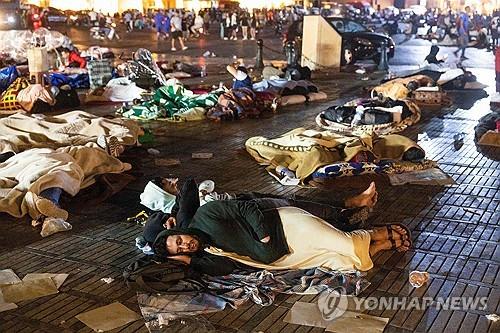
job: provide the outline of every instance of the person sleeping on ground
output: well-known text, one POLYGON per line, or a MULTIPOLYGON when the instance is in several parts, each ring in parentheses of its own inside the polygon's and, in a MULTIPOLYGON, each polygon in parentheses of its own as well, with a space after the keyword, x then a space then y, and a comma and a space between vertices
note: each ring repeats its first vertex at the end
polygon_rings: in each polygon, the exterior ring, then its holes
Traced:
POLYGON ((178 186, 178 178, 163 178, 159 177, 148 183, 141 195, 141 203, 153 211, 149 216, 144 229, 143 235, 136 238, 136 246, 147 254, 152 254, 151 247, 155 240, 158 233, 166 229, 182 230, 188 228, 189 224, 199 207, 212 201, 227 200, 234 200, 254 202, 262 209, 270 209, 291 206, 300 208, 326 221, 338 229, 345 231, 351 231, 363 227, 370 211, 376 203, 378 195, 374 182, 362 194, 343 200, 332 200, 328 203, 314 202, 306 198, 296 196, 292 198, 252 192, 235 194, 223 193, 214 193, 214 185, 208 181, 204 181, 198 186, 193 178, 188 178, 179 191, 178 186))
MULTIPOLYGON (((0 164, 0 212, 4 212, 18 218, 28 215, 35 221, 39 221, 47 217, 61 218, 65 220, 68 218, 68 212, 59 206, 59 197, 64 192, 74 197, 80 190, 93 184, 96 176, 109 173, 121 173, 131 169, 131 165, 122 162, 94 143, 89 143, 85 146, 72 146, 55 149, 45 148, 34 148, 12 156, 0 164)), ((2 157, 6 157, 4 153, 2 157)))
POLYGON ((411 245, 409 230, 401 225, 392 225, 348 232, 341 231, 320 218, 306 211, 296 207, 286 207, 261 209, 255 201, 226 200, 210 202, 199 208, 185 230, 164 230, 159 233, 153 245, 153 249, 156 255, 162 258, 179 261, 187 265, 196 272, 212 275, 226 275, 243 265, 255 268, 271 270, 288 269, 306 269, 316 267, 324 267, 332 270, 349 271, 355 270, 366 271, 373 267, 372 256, 383 250, 407 251, 411 245))

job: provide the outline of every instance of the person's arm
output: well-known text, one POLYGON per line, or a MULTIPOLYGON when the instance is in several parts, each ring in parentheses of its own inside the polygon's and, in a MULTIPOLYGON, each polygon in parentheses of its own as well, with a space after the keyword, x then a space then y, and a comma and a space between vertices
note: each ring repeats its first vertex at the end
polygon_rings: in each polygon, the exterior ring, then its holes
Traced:
POLYGON ((233 66, 228 64, 226 68, 229 73, 234 77, 236 77, 237 73, 237 69, 233 66))
POLYGON ((172 210, 171 214, 176 217, 176 229, 187 229, 192 218, 195 214, 200 205, 198 189, 197 185, 193 178, 188 178, 184 183, 176 198, 176 202, 172 210))
POLYGON ((245 222, 254 232, 258 240, 267 243, 269 240, 268 236, 269 236, 268 232, 264 224, 264 217, 262 213, 258 208, 257 204, 253 202, 233 200, 227 200, 225 201, 213 201, 206 204, 202 207, 204 215, 210 216, 211 218, 215 219, 231 220, 238 219, 245 222))

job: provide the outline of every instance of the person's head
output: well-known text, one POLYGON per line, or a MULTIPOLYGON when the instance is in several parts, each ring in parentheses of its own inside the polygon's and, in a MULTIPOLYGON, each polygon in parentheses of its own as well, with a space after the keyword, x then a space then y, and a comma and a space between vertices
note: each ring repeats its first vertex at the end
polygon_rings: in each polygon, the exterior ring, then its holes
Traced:
POLYGON ((188 231, 170 230, 165 230, 159 233, 155 240, 153 245, 153 249, 156 255, 163 257, 167 257, 176 255, 187 254, 192 254, 199 251, 202 247, 200 239, 196 236, 188 231))
POLYGON ((60 52, 61 52, 62 57, 63 57, 67 58, 70 54, 70 50, 67 48, 62 48, 60 52))

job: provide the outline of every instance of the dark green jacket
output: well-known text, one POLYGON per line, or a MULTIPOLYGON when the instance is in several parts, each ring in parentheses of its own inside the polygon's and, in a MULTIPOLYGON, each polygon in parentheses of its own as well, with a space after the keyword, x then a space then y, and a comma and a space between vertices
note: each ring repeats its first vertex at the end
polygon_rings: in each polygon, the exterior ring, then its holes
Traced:
MULTIPOLYGON (((233 200, 209 202, 198 209, 189 225, 189 229, 195 232, 202 240, 207 245, 216 247, 227 252, 233 252, 243 256, 247 256, 259 262, 268 264, 278 260, 289 252, 280 217, 276 209, 261 211, 255 202, 233 200), (259 241, 269 235, 271 239, 267 244, 259 241)), ((192 257, 193 268, 200 271, 207 271, 208 266, 220 261, 210 256, 201 255, 192 257)))

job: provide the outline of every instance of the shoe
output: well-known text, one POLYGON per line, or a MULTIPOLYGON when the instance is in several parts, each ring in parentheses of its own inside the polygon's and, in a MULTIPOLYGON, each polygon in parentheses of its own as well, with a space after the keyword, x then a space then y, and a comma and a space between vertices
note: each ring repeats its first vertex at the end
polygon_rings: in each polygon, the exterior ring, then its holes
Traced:
POLYGON ((236 38, 235 36, 234 40, 238 40, 237 36, 236 38))
POLYGON ((228 37, 225 37, 222 39, 227 40, 228 40, 228 37))
POLYGON ((110 155, 114 157, 118 157, 123 151, 123 148, 116 137, 114 136, 107 137, 103 135, 102 135, 97 138, 97 145, 103 149, 110 155))
POLYGON ((250 40, 254 40, 256 39, 252 37, 251 39, 250 37, 250 40))
POLYGON ((43 215, 47 217, 61 218, 62 219, 66 221, 68 218, 68 212, 60 207, 50 200, 42 197, 36 196, 38 197, 35 201, 35 205, 38 211, 43 215))
POLYGON ((459 59, 464 60, 468 60, 469 58, 465 56, 461 56, 461 58, 459 59))
POLYGON ((183 50, 187 50, 188 48, 189 47, 185 46, 181 49, 183 50))
POLYGON ((174 47, 170 49, 172 50, 170 51, 176 51, 176 48, 174 47))
POLYGON ((34 220, 39 220, 42 218, 42 214, 40 213, 36 207, 35 200, 35 196, 37 197, 34 193, 30 192, 27 192, 24 197, 24 201, 26 204, 28 211, 29 216, 34 220))
POLYGON ((249 38, 244 38, 241 40, 247 40, 249 38))

